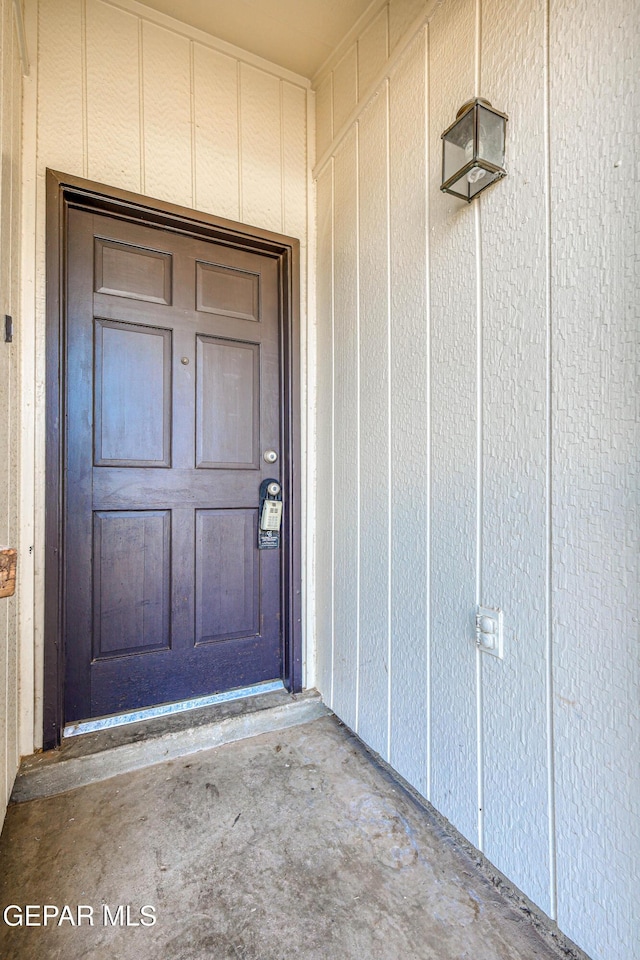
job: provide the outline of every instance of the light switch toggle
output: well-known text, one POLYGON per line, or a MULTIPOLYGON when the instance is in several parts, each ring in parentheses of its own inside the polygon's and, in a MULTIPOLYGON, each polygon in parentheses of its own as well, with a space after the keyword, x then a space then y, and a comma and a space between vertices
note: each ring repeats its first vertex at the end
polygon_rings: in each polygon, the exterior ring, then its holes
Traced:
POLYGON ((476 613, 476 644, 480 650, 502 659, 503 655, 503 616, 502 609, 479 606, 476 613))

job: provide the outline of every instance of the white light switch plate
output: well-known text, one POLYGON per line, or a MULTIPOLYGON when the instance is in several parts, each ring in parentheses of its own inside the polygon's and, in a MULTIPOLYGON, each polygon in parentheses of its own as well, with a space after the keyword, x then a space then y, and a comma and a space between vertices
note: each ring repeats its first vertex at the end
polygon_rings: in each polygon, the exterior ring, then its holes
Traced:
POLYGON ((476 644, 480 650, 502 659, 503 655, 503 614, 501 608, 494 608, 478 606, 476 616, 476 644))

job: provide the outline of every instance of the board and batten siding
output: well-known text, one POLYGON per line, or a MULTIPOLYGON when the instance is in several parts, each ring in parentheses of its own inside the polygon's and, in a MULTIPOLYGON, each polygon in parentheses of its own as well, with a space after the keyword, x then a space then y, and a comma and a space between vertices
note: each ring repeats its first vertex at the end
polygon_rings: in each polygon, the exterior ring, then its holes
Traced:
MULTIPOLYGON (((301 243, 302 435, 306 445, 306 407, 314 402, 306 394, 307 351, 313 348, 307 334, 307 258, 309 203, 308 127, 314 122, 308 80, 130 0, 27 0, 27 37, 30 49, 39 52, 25 94, 25 139, 34 149, 25 162, 25 218, 35 236, 35 250, 27 247, 24 260, 33 362, 34 408, 24 434, 36 449, 31 463, 25 461, 25 517, 35 516, 35 556, 30 574, 34 586, 30 604, 35 613, 34 634, 22 637, 26 649, 35 642, 35 659, 25 667, 25 689, 36 688, 36 707, 25 702, 22 717, 23 754, 41 744, 42 633, 44 490, 41 480, 44 462, 45 248, 45 175, 48 168, 298 238, 301 243)), ((313 684, 313 649, 307 646, 307 673, 313 684)), ((305 491, 307 464, 302 464, 302 484, 305 491)))
POLYGON ((307 81, 268 65, 257 66, 258 58, 242 60, 242 51, 229 52, 227 46, 131 0, 40 0, 38 8, 38 175, 47 166, 146 195, 307 240, 306 163, 307 81))
MULTIPOLYGON (((18 560, 20 570, 23 544, 19 543, 18 509, 19 497, 20 369, 21 322, 20 299, 21 184, 21 133, 22 67, 12 0, 0 0, 0 154, 2 158, 2 173, 0 180, 0 383, 2 406, 0 413, 0 547, 20 548, 18 560), (5 343, 4 315, 12 316, 14 329, 13 342, 5 343)), ((18 595, 0 599, 0 824, 2 821, 19 763, 19 692, 18 595)))
POLYGON ((638 819, 638 451, 637 402, 638 298, 638 84, 633 62, 640 45, 639 6, 614 0, 604 15, 585 0, 447 0, 442 3, 382 3, 317 76, 318 320, 318 535, 316 544, 318 685, 329 706, 595 960, 638 960, 640 833, 638 819), (470 206, 440 192, 441 135, 461 104, 478 94, 508 114, 507 177, 470 206), (504 660, 477 651, 473 625, 477 603, 504 609, 504 660), (400 38, 390 27, 402 10, 406 32, 400 38))

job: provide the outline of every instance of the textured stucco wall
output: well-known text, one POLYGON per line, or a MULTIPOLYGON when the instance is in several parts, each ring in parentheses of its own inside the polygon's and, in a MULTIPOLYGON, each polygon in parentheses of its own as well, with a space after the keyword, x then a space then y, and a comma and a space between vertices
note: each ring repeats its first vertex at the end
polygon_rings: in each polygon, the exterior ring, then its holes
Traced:
POLYGON ((442 4, 395 1, 375 8, 360 37, 351 39, 317 77, 318 307, 318 485, 317 594, 318 684, 332 708, 596 960, 636 960, 639 928, 638 703, 637 349, 638 345, 638 83, 632 65, 640 43, 639 6, 616 0, 603 13, 585 0, 446 0, 442 4), (441 134, 460 105, 476 94, 508 113, 508 177, 470 207, 440 192, 441 134), (473 626, 477 603, 504 609, 504 660, 476 652, 473 626), (391 30, 403 10, 406 33, 391 30))
MULTIPOLYGON (((0 534, 0 546, 18 548, 18 525, 20 393, 19 353, 21 340, 20 283, 20 251, 21 97, 22 69, 11 0, 3 0, 0 4, 0 153, 1 157, 0 196, 0 534), (13 343, 4 343, 4 315, 12 315, 14 323, 13 343)), ((18 597, 0 599, 0 823, 3 818, 19 761, 18 732, 18 597)), ((16 587, 19 592, 21 580, 19 575, 16 587)))
MULTIPOLYGON (((27 0, 27 41, 35 57, 25 96, 25 222, 36 243, 26 243, 24 266, 27 309, 25 356, 30 357, 33 374, 31 417, 23 429, 33 452, 24 459, 23 524, 32 526, 35 550, 28 576, 32 594, 24 603, 31 611, 32 623, 23 630, 23 683, 36 691, 35 705, 25 700, 22 716, 22 751, 27 753, 41 742, 44 491, 44 391, 45 173, 47 167, 299 238, 301 242, 301 311, 303 384, 307 383, 307 288, 308 186, 307 130, 311 97, 307 80, 155 12, 132 0, 27 0)), ((306 423, 303 416, 302 431, 306 443, 306 423)), ((307 468, 303 463, 303 489, 307 468)))

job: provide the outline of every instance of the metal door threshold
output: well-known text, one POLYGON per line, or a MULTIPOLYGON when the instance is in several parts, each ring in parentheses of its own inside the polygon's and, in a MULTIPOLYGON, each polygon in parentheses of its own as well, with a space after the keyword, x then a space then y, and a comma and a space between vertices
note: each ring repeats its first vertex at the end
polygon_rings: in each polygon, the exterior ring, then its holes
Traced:
POLYGON ((62 737, 66 738, 96 732, 110 728, 143 721, 200 708, 220 703, 229 702, 285 689, 281 680, 258 684, 250 687, 239 688, 226 692, 142 709, 132 712, 113 715, 67 725, 64 729, 62 737))

